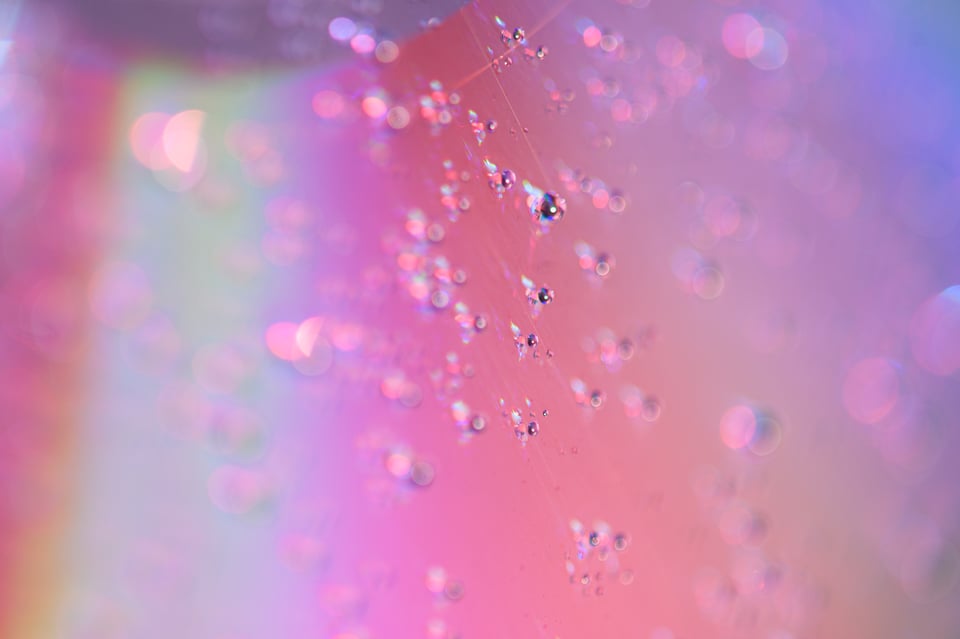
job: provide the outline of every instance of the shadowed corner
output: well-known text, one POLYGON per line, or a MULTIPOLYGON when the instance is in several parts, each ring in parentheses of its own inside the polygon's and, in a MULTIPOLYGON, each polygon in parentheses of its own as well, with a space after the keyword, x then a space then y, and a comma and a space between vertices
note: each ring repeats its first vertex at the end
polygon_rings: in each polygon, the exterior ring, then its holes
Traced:
POLYGON ((437 24, 465 4, 462 0, 412 0, 401 2, 378 0, 349 1, 345 0, 249 0, 227 3, 196 0, 46 0, 46 6, 81 25, 92 41, 116 47, 124 53, 139 53, 154 57, 181 60, 193 66, 206 65, 214 67, 309 66, 347 60, 356 53, 356 47, 342 46, 332 31, 335 18, 345 18, 354 24, 357 34, 384 39, 405 39, 437 24))

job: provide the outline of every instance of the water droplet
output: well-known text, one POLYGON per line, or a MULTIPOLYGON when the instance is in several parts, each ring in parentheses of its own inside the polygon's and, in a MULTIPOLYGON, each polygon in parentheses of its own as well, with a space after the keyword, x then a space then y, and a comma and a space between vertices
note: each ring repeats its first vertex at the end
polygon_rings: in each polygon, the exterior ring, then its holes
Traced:
POLYGON ((617 349, 619 357, 625 361, 631 359, 635 353, 635 346, 631 339, 625 338, 619 342, 617 349))
POLYGON ((498 124, 496 120, 491 119, 486 122, 486 131, 492 133, 497 129, 498 124))
POLYGON ((481 415, 476 415, 470 420, 470 425, 471 429, 475 432, 482 432, 486 427, 486 419, 481 415))
POLYGON ((451 601, 458 601, 463 598, 464 592, 463 584, 460 581, 452 580, 446 583, 443 590, 445 597, 451 601))
POLYGON ((539 337, 535 334, 532 333, 528 335, 526 342, 528 346, 532 348, 536 347, 539 343, 539 337))
POLYGON ((554 192, 545 192, 536 203, 535 209, 542 221, 559 221, 564 216, 566 209, 566 203, 563 197, 554 192))
POLYGON ((614 548, 618 551, 622 551, 626 548, 627 544, 627 539, 626 534, 620 533, 615 536, 614 541, 614 548))
POLYGON ((442 309, 447 307, 450 301, 449 294, 442 290, 435 290, 431 296, 431 302, 434 307, 438 309, 442 309))
POLYGON ((506 169, 501 172, 500 177, 500 182, 501 186, 505 189, 511 189, 516 183, 516 175, 512 170, 506 169))
POLYGON ((588 540, 591 547, 595 547, 599 545, 600 541, 600 536, 598 532, 594 531, 590 533, 588 540))
POLYGON ((434 468, 428 463, 419 461, 414 463, 410 471, 410 478, 413 483, 418 486, 423 487, 429 486, 433 481, 435 474, 434 468))
POLYGON ((518 27, 513 30, 512 36, 513 40, 519 42, 525 40, 525 31, 522 27, 518 27))
POLYGON ((544 304, 548 304, 554 300, 554 291, 548 287, 544 286, 538 292, 537 296, 540 303, 544 304))
POLYGON ((474 320, 474 326, 477 331, 482 331, 488 326, 488 321, 485 316, 481 315, 477 315, 474 320))
POLYGON ((605 395, 602 391, 598 390, 594 390, 591 394, 590 399, 590 405, 594 408, 600 408, 603 404, 605 399, 605 395))
POLYGON ((435 243, 442 241, 445 235, 445 232, 442 226, 435 223, 428 226, 427 231, 427 237, 430 241, 435 243))
POLYGON ((542 416, 545 417, 549 416, 549 411, 548 409, 544 409, 542 412, 542 416))
POLYGON ((548 49, 544 46, 539 46, 535 54, 538 59, 543 60, 546 56, 548 52, 548 49))
POLYGON ((649 397, 644 400, 641 409, 641 417, 644 421, 651 422, 656 421, 659 417, 661 413, 661 406, 658 400, 653 397, 649 397))
POLYGON ((602 253, 597 256, 595 270, 596 274, 602 278, 608 276, 612 268, 613 264, 612 261, 612 257, 605 253, 602 253))
POLYGON ((527 434, 532 437, 539 435, 540 427, 537 421, 530 421, 527 427, 527 434))

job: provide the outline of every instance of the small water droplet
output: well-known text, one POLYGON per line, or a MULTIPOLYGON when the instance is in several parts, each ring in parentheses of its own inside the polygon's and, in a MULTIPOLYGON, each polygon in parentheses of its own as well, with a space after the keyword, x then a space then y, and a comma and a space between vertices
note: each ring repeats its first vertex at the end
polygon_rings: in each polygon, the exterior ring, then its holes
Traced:
POLYGON ((516 183, 516 175, 511 169, 506 169, 501 172, 500 177, 500 182, 501 186, 505 189, 511 189, 516 183))
POLYGON ((549 416, 549 410, 545 409, 542 412, 542 416, 545 417, 549 416))
POLYGON ((525 31, 522 27, 518 27, 513 30, 512 36, 513 40, 519 42, 525 40, 525 31))
POLYGON ((566 203, 564 198, 555 192, 545 192, 539 199, 536 204, 535 209, 542 221, 558 221, 563 218, 566 210, 566 203))
POLYGON ((618 551, 622 551, 626 548, 627 544, 627 539, 626 534, 620 533, 615 536, 614 541, 614 548, 618 551))
POLYGON ((488 321, 486 317, 482 315, 477 315, 474 320, 474 326, 477 331, 482 331, 488 326, 488 321))
POLYGON ((540 303, 544 304, 548 304, 554 300, 554 291, 548 287, 544 286, 538 292, 537 296, 540 303))
POLYGON ((595 268, 596 274, 602 278, 608 276, 612 268, 612 259, 607 253, 600 253, 597 257, 595 268))
POLYGON ((435 474, 434 468, 428 463, 419 461, 414 463, 410 471, 410 478, 413 483, 418 486, 423 487, 429 486, 433 482, 435 474))
POLYGON ((481 415, 476 415, 470 420, 470 425, 471 429, 475 432, 482 432, 486 427, 486 419, 481 415))
POLYGON ((445 232, 442 226, 435 223, 428 226, 427 231, 427 238, 432 242, 436 243, 442 241, 445 235, 445 232))
POLYGON ((435 308, 440 309, 446 308, 450 302, 449 294, 442 290, 435 290, 431 296, 431 303, 435 308))
POLYGON ((539 435, 540 427, 538 422, 534 421, 530 421, 527 427, 527 433, 532 437, 539 435))
POLYGON ((548 52, 548 49, 544 46, 539 46, 535 54, 538 59, 543 60, 546 56, 548 52))
POLYGON ((443 591, 446 598, 451 601, 458 601, 463 598, 464 592, 463 584, 460 581, 452 580, 446 583, 443 591))
POLYGON ((496 120, 491 119, 486 122, 485 128, 486 127, 487 132, 493 132, 497 130, 498 124, 496 120))
POLYGON ((603 404, 605 399, 605 395, 602 391, 598 390, 594 390, 591 394, 590 399, 590 405, 594 408, 600 408, 603 404))
POLYGON ((661 406, 659 402, 656 398, 650 397, 645 399, 644 400, 641 409, 641 418, 649 423, 657 420, 661 413, 661 406))
POLYGON ((527 345, 532 348, 536 347, 539 343, 539 339, 536 334, 530 333, 527 338, 527 345))
POLYGON ((588 540, 591 547, 595 547, 599 545, 600 541, 600 536, 598 532, 594 531, 590 533, 588 540))

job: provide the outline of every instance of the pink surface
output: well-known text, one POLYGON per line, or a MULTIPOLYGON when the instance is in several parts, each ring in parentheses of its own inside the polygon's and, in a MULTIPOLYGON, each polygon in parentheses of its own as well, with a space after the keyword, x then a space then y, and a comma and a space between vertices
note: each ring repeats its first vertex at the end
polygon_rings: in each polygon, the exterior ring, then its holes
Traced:
MULTIPOLYGON (((50 65, 22 44, 4 71, 47 80, 43 140, 21 142, 49 187, 36 207, 8 217, 3 269, 11 308, 35 309, 29 333, 8 313, 8 389, 24 378, 31 392, 6 395, 25 425, 9 431, 12 452, 34 432, 49 433, 9 471, 5 494, 53 504, 45 515, 3 504, 4 528, 14 531, 1 569, 16 607, 11 636, 102 637, 460 637, 759 638, 951 636, 956 631, 957 523, 955 396, 958 345, 956 132, 949 118, 958 97, 938 55, 910 50, 901 8, 864 10, 853 30, 846 3, 654 2, 474 3, 392 50, 383 25, 330 24, 325 34, 357 54, 339 66, 278 68, 170 63, 67 28, 50 65), (546 190, 565 211, 553 221, 534 214, 546 190), (38 331, 40 310, 77 333, 38 331), (99 96, 71 107, 63 94, 99 96)), ((59 33, 56 20, 22 26, 23 35, 59 33)), ((23 109, 32 94, 20 80, 8 102, 23 109)), ((0 185, 28 194, 11 168, 0 185)), ((8 108, 6 136, 19 130, 8 108)))

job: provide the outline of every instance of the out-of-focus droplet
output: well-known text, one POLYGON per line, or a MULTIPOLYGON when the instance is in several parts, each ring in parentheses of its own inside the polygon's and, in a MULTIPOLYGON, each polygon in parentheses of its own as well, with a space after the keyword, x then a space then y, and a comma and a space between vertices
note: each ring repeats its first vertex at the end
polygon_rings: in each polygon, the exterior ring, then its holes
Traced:
POLYGON ((396 60, 399 55, 399 48, 396 43, 390 40, 383 40, 377 44, 375 51, 375 55, 378 61, 385 63, 390 63, 396 60))
POLYGON ((642 420, 649 422, 653 422, 658 420, 662 412, 662 408, 659 400, 654 397, 647 397, 642 402, 640 415, 642 420))
POLYGON ((710 264, 705 264, 698 267, 693 276, 692 287, 695 294, 702 299, 707 300, 712 300, 718 298, 721 294, 724 288, 725 281, 722 271, 714 265, 710 264))
POLYGON ((746 59, 759 52, 758 44, 762 46, 762 43, 748 41, 750 34, 756 30, 760 30, 761 26, 754 16, 748 13, 735 13, 726 18, 722 27, 722 41, 728 53, 735 58, 746 59))
POLYGON ((735 450, 741 449, 748 445, 754 435, 756 427, 756 417, 753 410, 749 406, 743 405, 735 405, 727 410, 720 419, 720 437, 723 443, 729 448, 735 450))
POLYGON ((330 36, 335 40, 339 42, 347 42, 351 40, 357 32, 357 24, 352 20, 345 17, 335 17, 328 25, 328 31, 330 36))
POLYGON ((755 431, 748 445, 749 450, 754 454, 758 456, 766 456, 776 451, 780 444, 782 439, 782 427, 779 421, 771 414, 764 412, 759 412, 757 416, 755 431))
POLYGON ((444 587, 443 593, 446 598, 451 601, 460 601, 464 595, 464 587, 461 581, 453 580, 448 580, 444 587))
POLYGON ((921 367, 934 374, 942 376, 950 375, 960 369, 960 284, 948 288, 924 302, 914 314, 911 320, 909 330, 911 348, 914 358, 921 367))
POLYGON ((746 40, 746 49, 750 63, 759 69, 767 71, 774 71, 783 67, 787 60, 789 53, 789 47, 784 37, 776 29, 764 27, 752 30, 746 40))
POLYGON ((422 487, 429 486, 434 481, 435 471, 432 465, 423 461, 418 461, 413 463, 410 470, 410 480, 416 485, 422 487))
POLYGON ((624 551, 626 549, 628 542, 627 536, 622 533, 618 533, 614 538, 614 549, 620 552, 624 551))

